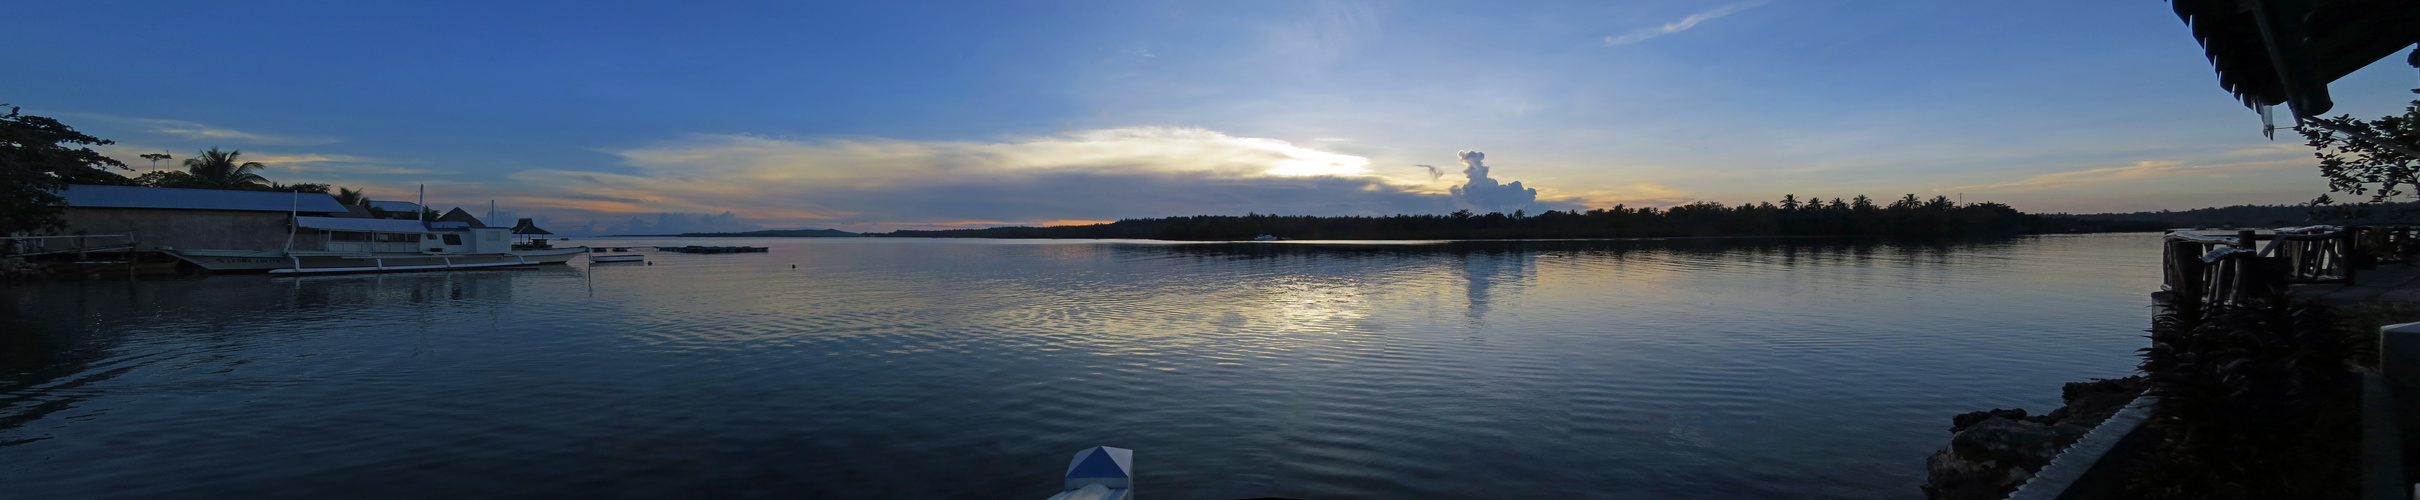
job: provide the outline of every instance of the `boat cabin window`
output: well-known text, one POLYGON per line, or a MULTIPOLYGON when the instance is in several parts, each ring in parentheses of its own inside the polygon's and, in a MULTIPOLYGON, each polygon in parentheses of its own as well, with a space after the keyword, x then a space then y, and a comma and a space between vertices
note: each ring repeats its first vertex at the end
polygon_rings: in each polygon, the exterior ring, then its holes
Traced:
POLYGON ((446 245, 463 245, 461 235, 457 234, 443 234, 443 240, 446 245))
POLYGON ((362 242, 365 241, 370 241, 370 233, 347 231, 330 231, 330 241, 362 242))
POLYGON ((376 233, 376 241, 381 242, 418 242, 420 234, 414 233, 408 234, 390 233, 376 233))
POLYGON ((485 233, 485 240, 490 241, 500 241, 501 232, 489 231, 485 233))

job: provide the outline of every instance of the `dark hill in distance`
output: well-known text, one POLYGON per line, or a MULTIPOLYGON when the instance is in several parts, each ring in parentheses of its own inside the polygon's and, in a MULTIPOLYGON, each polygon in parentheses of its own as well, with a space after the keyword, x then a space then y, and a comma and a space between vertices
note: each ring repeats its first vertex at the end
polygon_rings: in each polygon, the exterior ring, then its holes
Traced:
POLYGON ((742 232, 716 233, 683 233, 675 236, 682 237, 859 237, 863 234, 830 229, 781 229, 777 230, 765 230, 742 232))

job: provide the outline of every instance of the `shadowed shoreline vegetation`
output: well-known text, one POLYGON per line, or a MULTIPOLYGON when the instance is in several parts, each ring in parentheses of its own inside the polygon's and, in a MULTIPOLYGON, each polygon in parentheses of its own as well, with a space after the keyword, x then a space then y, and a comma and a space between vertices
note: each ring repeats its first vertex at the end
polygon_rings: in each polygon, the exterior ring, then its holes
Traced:
POLYGON ((1999 203, 1958 204, 1944 197, 1922 200, 1911 194, 1887 205, 1878 205, 1866 197, 1800 202, 1796 196, 1785 196, 1781 202, 1729 206, 1712 202, 1700 202, 1663 209, 1618 207, 1589 210, 1474 214, 1466 210, 1444 215, 1343 216, 1211 215, 1124 220, 1096 225, 938 230, 904 230, 867 235, 887 237, 1125 239, 1196 241, 1248 240, 1263 235, 1295 239, 1342 240, 1511 239, 1752 236, 1837 236, 1982 237, 2043 233, 2139 231, 2164 230, 2163 224, 2139 221, 2098 221, 2024 213, 1999 203))

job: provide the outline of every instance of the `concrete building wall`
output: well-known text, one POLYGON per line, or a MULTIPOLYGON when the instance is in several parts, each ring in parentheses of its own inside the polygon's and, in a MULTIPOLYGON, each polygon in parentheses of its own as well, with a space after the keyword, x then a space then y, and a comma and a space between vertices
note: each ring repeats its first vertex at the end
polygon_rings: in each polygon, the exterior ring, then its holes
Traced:
POLYGON ((65 234, 113 234, 133 232, 141 250, 154 250, 162 246, 180 249, 224 249, 239 250, 284 248, 288 234, 289 213, 269 212, 123 208, 87 208, 70 206, 64 209, 65 234))

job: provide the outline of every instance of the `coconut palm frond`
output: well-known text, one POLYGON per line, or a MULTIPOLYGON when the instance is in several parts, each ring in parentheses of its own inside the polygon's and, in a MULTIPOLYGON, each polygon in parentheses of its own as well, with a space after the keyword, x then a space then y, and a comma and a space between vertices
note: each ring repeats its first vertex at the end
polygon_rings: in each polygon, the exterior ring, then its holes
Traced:
POLYGON ((341 205, 350 206, 359 206, 366 205, 368 202, 365 191, 348 188, 337 188, 337 191, 332 195, 341 205))
POLYGON ((272 184, 266 179, 256 172, 266 167, 257 162, 239 162, 240 151, 222 151, 214 147, 208 150, 199 152, 196 157, 186 159, 187 172, 197 187, 216 189, 245 189, 266 186, 272 184))

